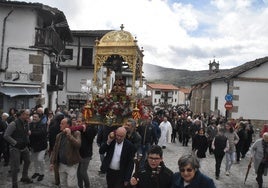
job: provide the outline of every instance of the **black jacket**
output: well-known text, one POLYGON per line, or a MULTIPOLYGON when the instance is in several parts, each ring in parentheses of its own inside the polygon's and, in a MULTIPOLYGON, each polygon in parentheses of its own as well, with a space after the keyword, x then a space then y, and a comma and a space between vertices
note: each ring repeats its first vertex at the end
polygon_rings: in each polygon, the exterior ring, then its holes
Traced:
MULTIPOLYGON (((125 182, 129 182, 133 171, 134 166, 134 162, 133 160, 135 152, 135 148, 134 146, 129 140, 125 139, 123 142, 123 145, 120 160, 120 173, 121 179, 125 182)), ((102 144, 99 150, 99 153, 102 154, 106 154, 101 166, 101 171, 106 172, 107 172, 108 169, 112 159, 115 147, 116 142, 114 139, 109 145, 106 143, 102 144)))
POLYGON ((152 169, 147 162, 145 165, 145 169, 140 171, 137 174, 133 175, 137 178, 139 178, 138 185, 137 183, 136 188, 167 188, 171 187, 172 179, 173 172, 164 165, 164 163, 161 163, 158 169, 152 169))
POLYGON ((30 142, 30 146, 34 153, 35 152, 39 152, 46 149, 47 147, 47 136, 46 125, 40 121, 36 123, 32 122, 31 122, 29 126, 30 127, 31 135, 29 136, 30 142))
POLYGON ((85 131, 84 133, 82 130, 81 135, 81 146, 79 152, 80 150, 80 155, 82 158, 91 157, 92 157, 93 151, 92 153, 92 149, 93 141, 97 133, 97 128, 94 126, 87 126, 86 130, 85 131))

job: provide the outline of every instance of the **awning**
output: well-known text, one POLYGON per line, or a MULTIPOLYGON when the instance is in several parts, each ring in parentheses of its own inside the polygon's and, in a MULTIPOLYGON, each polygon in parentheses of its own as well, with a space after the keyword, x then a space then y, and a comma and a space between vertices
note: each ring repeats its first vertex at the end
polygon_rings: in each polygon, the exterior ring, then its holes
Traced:
POLYGON ((20 96, 27 95, 25 96, 39 95, 41 94, 39 90, 39 88, 23 87, 0 87, 0 93, 2 93, 11 97, 20 96))

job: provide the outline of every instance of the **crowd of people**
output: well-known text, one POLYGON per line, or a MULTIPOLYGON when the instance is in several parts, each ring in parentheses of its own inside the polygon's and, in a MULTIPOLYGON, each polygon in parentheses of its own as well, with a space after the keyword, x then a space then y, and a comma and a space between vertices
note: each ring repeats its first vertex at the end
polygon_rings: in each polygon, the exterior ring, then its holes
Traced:
POLYGON ((187 187, 191 188, 204 187, 212 188, 216 187, 213 180, 198 169, 202 169, 202 161, 206 159, 207 152, 215 157, 215 178, 219 180, 222 160, 226 157, 225 168, 225 175, 230 177, 232 164, 240 162, 247 154, 255 161, 254 165, 257 176, 256 180, 260 188, 262 187, 263 181, 262 176, 267 173, 268 165, 268 130, 264 128, 260 133, 260 138, 253 143, 254 127, 249 120, 241 118, 226 121, 224 117, 217 117, 200 114, 195 115, 188 109, 175 108, 152 111, 149 116, 138 123, 134 119, 130 118, 120 126, 95 125, 93 126, 86 124, 81 112, 72 110, 63 110, 59 108, 54 112, 41 106, 37 106, 32 109, 17 110, 13 108, 7 113, 2 113, 0 125, 0 159, 4 159, 4 166, 10 166, 13 188, 18 188, 18 176, 20 168, 22 168, 22 176, 19 181, 26 183, 33 183, 33 180, 43 181, 45 174, 45 157, 48 156, 50 161, 50 170, 54 172, 54 184, 64 187, 90 188, 90 183, 87 171, 93 152, 93 145, 95 138, 98 146, 101 165, 98 173, 106 175, 107 188, 135 187, 140 188, 180 188, 187 187), (163 151, 168 147, 168 143, 176 143, 180 143, 182 147, 189 147, 191 152, 177 157, 179 172, 173 172, 164 164, 163 151), (29 176, 28 171, 32 161, 35 173, 29 176))

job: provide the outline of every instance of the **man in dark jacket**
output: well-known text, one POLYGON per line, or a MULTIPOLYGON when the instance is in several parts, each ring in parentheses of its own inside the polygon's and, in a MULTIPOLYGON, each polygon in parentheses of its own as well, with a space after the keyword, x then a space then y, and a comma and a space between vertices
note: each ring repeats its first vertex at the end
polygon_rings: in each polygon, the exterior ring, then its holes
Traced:
POLYGON ((134 174, 134 175, 131 179, 130 183, 131 185, 136 187, 137 188, 169 188, 171 185, 172 178, 173 172, 164 165, 163 158, 163 152, 161 147, 157 145, 153 145, 149 150, 147 160, 145 164, 145 169, 141 170, 134 174))
POLYGON ((228 150, 229 145, 227 137, 224 134, 224 129, 220 129, 215 137, 212 142, 212 149, 214 150, 213 154, 214 153, 216 163, 215 164, 215 170, 216 179, 219 179, 221 164, 226 151, 228 150))
POLYGON ((17 182, 19 169, 20 167, 20 160, 22 159, 24 163, 23 164, 23 168, 21 181, 26 183, 30 183, 34 182, 28 177, 28 171, 30 164, 30 155, 28 147, 27 147, 29 143, 29 134, 28 123, 30 114, 30 110, 26 109, 28 110, 21 110, 18 115, 18 119, 17 119, 9 124, 5 132, 4 137, 10 145, 11 146, 10 151, 10 162, 12 178, 12 188, 18 188, 18 184, 17 182))
POLYGON ((147 119, 143 120, 143 121, 139 127, 138 126, 137 131, 141 136, 141 144, 140 151, 139 151, 142 155, 141 161, 140 164, 140 168, 144 168, 145 161, 147 157, 148 150, 150 149, 151 145, 152 144, 157 143, 157 137, 154 125, 152 123, 152 118, 150 117, 147 119))
POLYGON ((105 172, 106 172, 106 179, 108 188, 123 188, 128 185, 131 177, 134 166, 134 162, 133 160, 135 152, 135 148, 134 146, 129 140, 125 139, 127 131, 124 127, 119 127, 116 131, 115 133, 111 132, 108 137, 107 142, 101 145, 99 152, 101 154, 106 154, 101 166, 101 170, 105 172))
POLYGON ((8 126, 7 119, 10 116, 6 113, 2 113, 1 119, 2 118, 0 121, 0 161, 3 154, 4 162, 4 166, 7 166, 9 163, 9 146, 8 142, 4 139, 4 134, 7 127, 8 126))
MULTIPOLYGON (((81 134, 81 146, 79 152, 80 150, 81 161, 80 161, 78 166, 77 173, 78 184, 79 188, 84 188, 82 187, 89 188, 90 188, 90 184, 89 179, 87 172, 90 160, 91 160, 93 153, 93 141, 97 133, 97 129, 95 126, 89 125, 87 127, 86 125, 85 131, 82 131, 81 134)), ((77 117, 77 125, 85 125, 85 123, 84 119, 79 117, 78 119, 77 117)))
POLYGON ((41 120, 41 115, 38 113, 34 113, 32 117, 34 118, 30 124, 30 135, 29 137, 30 141, 30 145, 32 153, 32 158, 33 160, 35 173, 33 174, 32 179, 37 178, 37 181, 42 181, 44 177, 44 171, 45 155, 47 147, 47 137, 46 124, 43 124, 41 120))
POLYGON ((125 124, 124 127, 127 131, 127 135, 126 138, 133 144, 135 148, 135 152, 136 152, 140 149, 141 145, 141 138, 140 134, 136 131, 136 121, 134 119, 130 118, 129 118, 125 124))

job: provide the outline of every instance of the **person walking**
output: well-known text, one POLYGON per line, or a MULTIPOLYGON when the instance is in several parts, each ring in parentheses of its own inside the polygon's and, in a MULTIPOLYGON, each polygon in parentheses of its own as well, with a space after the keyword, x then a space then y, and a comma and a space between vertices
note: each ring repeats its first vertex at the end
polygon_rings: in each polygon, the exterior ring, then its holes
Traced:
POLYGON ((159 145, 164 149, 166 148, 167 143, 171 143, 171 139, 172 129, 171 123, 168 121, 166 115, 163 120, 160 124, 159 126, 161 130, 161 134, 158 144, 159 145))
POLYGON ((181 129, 182 131, 182 145, 187 147, 188 145, 188 144, 190 137, 190 128, 192 125, 192 121, 190 116, 188 116, 186 120, 183 121, 181 129))
POLYGON ((206 136, 207 134, 208 144, 209 154, 213 154, 212 143, 213 139, 214 139, 218 132, 218 130, 216 124, 216 120, 214 119, 213 118, 210 122, 209 126, 207 127, 206 136))
POLYGON ((245 122, 246 126, 245 130, 246 132, 246 137, 244 147, 242 149, 242 153, 241 151, 242 155, 241 158, 245 158, 246 155, 249 150, 250 147, 252 142, 252 138, 254 133, 253 124, 252 126, 251 120, 248 120, 245 122))
POLYGON ((246 123, 245 125, 244 121, 240 121, 237 125, 237 127, 236 131, 239 138, 239 140, 237 144, 236 145, 236 160, 237 164, 239 164, 241 159, 241 155, 243 151, 244 145, 245 147, 245 142, 247 137, 246 132, 246 123))
POLYGON ((33 160, 34 168, 34 174, 32 175, 32 179, 38 178, 37 179, 37 181, 42 181, 44 177, 44 176, 45 155, 48 144, 47 143, 47 135, 46 124, 45 124, 41 121, 41 117, 42 117, 39 113, 35 112, 32 116, 33 118, 32 122, 29 124, 30 132, 30 136, 29 136, 31 151, 32 155, 31 156, 33 160))
POLYGON ((208 141, 206 135, 205 137, 205 132, 203 128, 201 128, 197 131, 199 132, 193 136, 192 143, 192 150, 196 155, 199 160, 200 167, 201 169, 201 165, 202 159, 206 158, 206 153, 208 146, 208 141))
POLYGON ((225 154, 226 158, 226 169, 225 167, 226 172, 226 176, 229 176, 230 174, 230 170, 232 165, 236 159, 236 149, 235 145, 238 143, 239 139, 238 135, 237 134, 234 130, 232 126, 228 121, 225 126, 225 131, 224 135, 227 137, 229 143, 229 147, 225 154))
POLYGON ((107 188, 124 188, 124 187, 129 185, 129 183, 134 167, 134 162, 135 148, 133 144, 128 140, 126 138, 127 131, 124 127, 121 127, 117 128, 116 132, 111 132, 108 136, 107 143, 101 145, 99 149, 99 153, 101 154, 105 154, 105 156, 102 162, 101 167, 102 172, 106 172, 106 176, 107 188))
POLYGON ((131 186, 133 186, 136 188, 168 188, 171 186, 171 182, 173 173, 170 169, 165 166, 163 159, 163 152, 160 146, 156 145, 152 145, 148 152, 148 155, 147 160, 145 164, 145 168, 143 170, 141 169, 136 173, 133 176, 130 181, 131 186))
POLYGON ((77 171, 78 163, 80 162, 81 158, 79 152, 79 150, 81 146, 81 133, 78 131, 71 132, 70 128, 72 124, 70 118, 65 118, 61 120, 60 129, 61 132, 56 136, 56 139, 54 147, 51 154, 50 165, 50 170, 58 171, 59 172, 54 172, 55 176, 55 184, 64 187, 77 187, 77 171))
POLYGON ((4 137, 10 145, 10 164, 11 168, 12 184, 12 188, 18 188, 18 176, 20 165, 21 159, 23 162, 22 178, 20 180, 20 181, 26 183, 33 183, 33 181, 29 178, 28 174, 28 170, 30 165, 30 153, 28 147, 27 147, 29 143, 29 128, 28 123, 30 115, 30 111, 31 110, 27 109, 25 110, 21 110, 18 114, 18 118, 14 121, 9 124, 5 132, 4 137))
POLYGON ((138 152, 142 155, 142 157, 140 163, 140 168, 144 168, 145 163, 147 156, 148 151, 150 148, 152 143, 157 143, 157 136, 153 126, 151 117, 147 117, 149 118, 144 120, 143 121, 139 127, 138 125, 137 131, 141 136, 141 146, 138 152))
POLYGON ((0 123, 0 162, 2 157, 3 157, 4 161, 4 166, 8 166, 9 162, 9 146, 8 142, 4 139, 4 134, 8 125, 7 120, 7 118, 10 116, 6 113, 2 113, 0 123))
MULTIPOLYGON (((81 132, 81 146, 79 151, 80 153, 81 159, 78 166, 77 171, 78 187, 81 188, 90 188, 90 183, 88 175, 88 167, 93 154, 93 142, 95 137, 97 133, 97 129, 95 126, 87 125, 85 131, 84 131, 81 132)), ((85 125, 85 121, 83 118, 79 117, 77 119, 77 126, 84 125, 85 125)))
POLYGON ((253 158, 254 168, 257 175, 256 180, 258 184, 259 188, 262 188, 263 184, 263 175, 267 175, 268 167, 268 132, 263 133, 263 137, 255 141, 250 150, 251 156, 253 158))
POLYGON ((219 179, 220 173, 221 164, 226 151, 228 151, 229 145, 228 139, 227 138, 224 134, 224 129, 220 129, 218 132, 218 133, 214 138, 212 142, 212 147, 215 159, 215 173, 216 179, 219 179))
POLYGON ((175 114, 172 118, 170 124, 171 122, 172 127, 171 142, 172 143, 176 143, 176 139, 179 126, 178 122, 179 123, 178 119, 179 117, 177 113, 175 113, 175 114))

